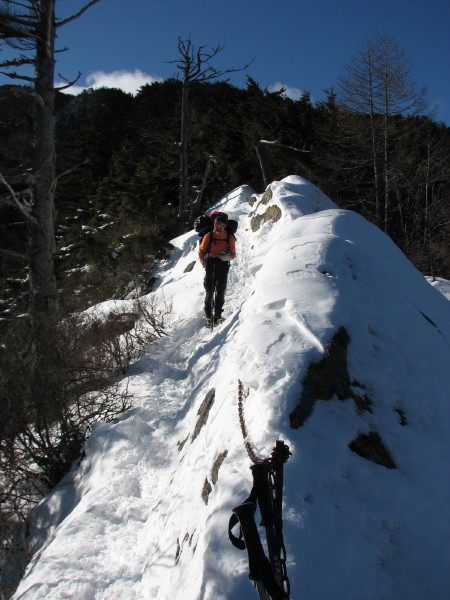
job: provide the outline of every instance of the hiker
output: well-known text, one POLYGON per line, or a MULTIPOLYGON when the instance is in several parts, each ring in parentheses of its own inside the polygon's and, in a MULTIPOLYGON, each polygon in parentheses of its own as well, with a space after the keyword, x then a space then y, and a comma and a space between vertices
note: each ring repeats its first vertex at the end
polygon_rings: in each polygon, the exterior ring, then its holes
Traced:
POLYGON ((205 269, 204 287, 206 292, 205 301, 205 318, 208 323, 213 318, 216 323, 222 321, 222 311, 223 307, 230 261, 236 258, 234 235, 226 231, 226 227, 228 219, 225 214, 218 214, 214 220, 214 227, 212 232, 206 233, 201 241, 199 249, 199 258, 202 265, 205 269), (214 290, 215 288, 215 297, 214 314, 211 314, 211 310, 214 290))

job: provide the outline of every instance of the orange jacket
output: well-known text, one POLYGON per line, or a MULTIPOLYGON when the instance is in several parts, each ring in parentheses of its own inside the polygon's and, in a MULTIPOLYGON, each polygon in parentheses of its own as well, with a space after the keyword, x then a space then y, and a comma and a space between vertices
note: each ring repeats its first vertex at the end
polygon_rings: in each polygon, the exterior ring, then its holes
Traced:
POLYGON ((202 240, 199 249, 199 256, 201 264, 203 264, 206 254, 209 254, 212 258, 216 258, 220 256, 222 252, 227 252, 231 255, 231 259, 236 259, 235 243, 235 239, 233 235, 225 231, 220 232, 214 231, 205 235, 202 240), (227 241, 229 235, 229 245, 227 241))

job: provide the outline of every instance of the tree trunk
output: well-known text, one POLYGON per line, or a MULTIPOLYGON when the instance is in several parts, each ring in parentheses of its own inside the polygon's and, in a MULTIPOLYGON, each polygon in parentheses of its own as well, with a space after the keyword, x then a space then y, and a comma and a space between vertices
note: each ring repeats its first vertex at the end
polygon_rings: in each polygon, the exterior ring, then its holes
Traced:
POLYGON ((375 109, 374 86, 374 78, 373 67, 372 52, 370 48, 368 51, 369 75, 370 105, 371 140, 372 142, 372 159, 374 175, 375 201, 376 224, 380 226, 380 208, 379 185, 379 180, 377 158, 376 128, 375 123, 375 109))
POLYGON ((389 235, 390 223, 390 213, 391 209, 390 202, 390 183, 388 167, 389 169, 389 158, 388 143, 389 139, 388 132, 390 112, 389 83, 389 75, 388 60, 386 56, 384 64, 384 145, 384 196, 385 194, 384 203, 384 232, 389 235))
POLYGON ((255 141, 254 145, 260 165, 263 179, 264 186, 265 190, 269 184, 270 184, 272 180, 270 174, 266 149, 264 145, 259 141, 255 141))
POLYGON ((186 76, 183 81, 182 98, 181 133, 180 148, 180 182, 179 205, 178 216, 181 220, 184 216, 188 202, 189 189, 188 168, 188 147, 189 125, 189 80, 186 76))
POLYGON ((384 196, 385 194, 384 203, 384 232, 388 234, 390 226, 390 195, 388 165, 388 152, 387 117, 385 117, 384 146, 384 196))
POLYGON ((208 153, 208 160, 207 164, 203 178, 201 188, 194 203, 192 207, 192 214, 195 214, 201 204, 203 197, 204 191, 206 187, 208 179, 209 174, 212 168, 212 166, 215 161, 214 157, 208 153))
POLYGON ((44 0, 40 5, 36 59, 35 84, 36 100, 35 104, 34 157, 35 182, 33 186, 33 215, 35 219, 31 231, 31 260, 30 269, 33 317, 38 320, 55 311, 58 306, 58 298, 53 259, 54 243, 54 199, 56 183, 55 170, 54 109, 54 78, 55 0, 44 0))

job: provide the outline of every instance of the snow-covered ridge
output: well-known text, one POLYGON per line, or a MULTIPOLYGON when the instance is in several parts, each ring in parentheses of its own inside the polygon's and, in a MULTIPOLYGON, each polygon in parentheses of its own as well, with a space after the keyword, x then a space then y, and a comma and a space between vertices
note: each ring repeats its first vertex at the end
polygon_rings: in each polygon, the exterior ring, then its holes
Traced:
POLYGON ((285 469, 284 531, 293 599, 418 600, 444 598, 447 584, 449 486, 446 476, 449 420, 450 302, 436 291, 382 232, 355 213, 339 209, 313 185, 297 176, 272 183, 269 203, 247 203, 254 191, 247 187, 237 188, 213 207, 238 220, 237 258, 230 272, 225 323, 212 334, 202 329, 203 273, 196 258, 198 247, 194 231, 175 239, 172 256, 160 269, 155 293, 173 303, 175 323, 170 334, 133 368, 128 384, 136 397, 136 407, 115 424, 97 426, 86 447, 86 457, 64 485, 44 501, 37 516, 47 536, 14 598, 68 599, 251 600, 257 595, 247 577, 247 558, 229 543, 226 530, 231 509, 245 498, 251 486, 250 462, 245 451, 237 415, 237 379, 241 379, 247 392, 244 409, 250 441, 262 456, 268 456, 277 438, 285 440, 293 454, 285 469), (346 360, 353 391, 370 398, 370 410, 359 410, 352 399, 317 399, 312 413, 300 429, 291 429, 289 416, 300 401, 309 364, 319 362, 334 335, 343 326, 350 337, 346 360), (358 455, 348 447, 359 435, 376 431, 397 467, 392 470, 358 455), (254 233, 250 227, 251 216, 264 213, 270 205, 280 208, 280 219, 264 222, 254 233))

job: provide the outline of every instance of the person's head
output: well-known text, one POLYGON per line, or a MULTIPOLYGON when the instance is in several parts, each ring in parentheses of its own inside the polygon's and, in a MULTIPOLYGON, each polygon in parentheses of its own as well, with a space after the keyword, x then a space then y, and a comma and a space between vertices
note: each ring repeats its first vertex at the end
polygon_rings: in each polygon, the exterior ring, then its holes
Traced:
POLYGON ((214 225, 214 229, 218 231, 222 231, 225 229, 227 222, 227 217, 223 215, 219 215, 215 218, 214 225))

